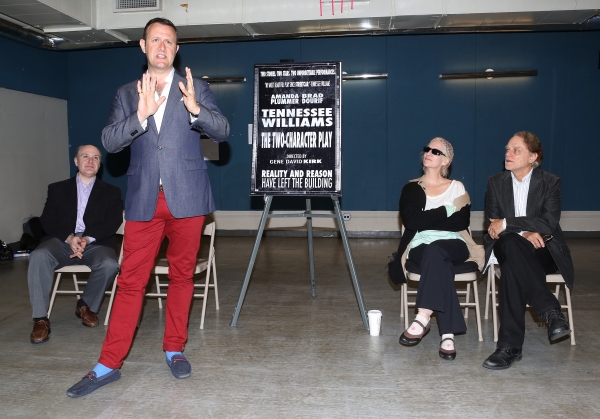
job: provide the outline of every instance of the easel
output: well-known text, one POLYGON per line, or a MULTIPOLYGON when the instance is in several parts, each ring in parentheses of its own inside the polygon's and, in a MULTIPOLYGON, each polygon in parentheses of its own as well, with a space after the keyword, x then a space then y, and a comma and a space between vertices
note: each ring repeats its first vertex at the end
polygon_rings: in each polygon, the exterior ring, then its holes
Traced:
POLYGON ((335 210, 335 214, 313 214, 311 208, 311 202, 310 198, 306 198, 306 211, 294 214, 269 214, 271 204, 273 197, 272 195, 265 195, 265 207, 261 218, 257 235, 254 247, 244 281, 230 326, 236 326, 243 302, 245 297, 256 258, 266 223, 268 218, 282 218, 303 217, 307 219, 307 225, 309 256, 309 265, 311 282, 312 298, 316 298, 316 288, 314 270, 313 237, 312 222, 312 218, 336 218, 339 228, 347 258, 351 274, 352 280, 362 319, 365 330, 369 330, 369 327, 362 295, 344 223, 340 209, 339 200, 337 196, 331 195, 335 210))

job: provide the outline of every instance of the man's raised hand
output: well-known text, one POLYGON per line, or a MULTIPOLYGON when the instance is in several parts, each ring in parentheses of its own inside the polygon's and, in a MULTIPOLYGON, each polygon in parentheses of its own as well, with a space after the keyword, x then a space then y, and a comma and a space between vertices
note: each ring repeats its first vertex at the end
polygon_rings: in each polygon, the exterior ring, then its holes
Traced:
POLYGON ((190 68, 186 66, 186 82, 185 86, 180 80, 179 87, 182 93, 184 105, 189 112, 194 115, 198 115, 200 112, 200 106, 197 101, 195 93, 192 75, 190 68))
POLYGON ((143 73, 142 80, 137 82, 137 90, 139 98, 137 114, 140 123, 143 123, 145 120, 156 112, 160 106, 166 99, 163 95, 159 97, 158 102, 155 98, 157 79, 146 74, 143 73))

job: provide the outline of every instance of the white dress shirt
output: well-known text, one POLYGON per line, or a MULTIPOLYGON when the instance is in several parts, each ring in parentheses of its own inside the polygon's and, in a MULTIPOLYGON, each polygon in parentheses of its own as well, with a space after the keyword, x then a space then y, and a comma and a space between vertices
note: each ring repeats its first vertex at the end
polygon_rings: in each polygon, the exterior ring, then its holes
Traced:
MULTIPOLYGON (((533 169, 531 169, 529 173, 523 177, 522 181, 519 181, 511 171, 513 190, 513 194, 515 210, 515 217, 522 217, 526 216, 527 198, 533 169)), ((498 264, 498 262, 492 250, 492 252, 489 260, 484 271, 490 263, 498 264)), ((507 222, 506 224, 506 217, 503 221, 503 230, 506 230, 507 222)), ((521 231, 517 234, 523 235, 524 231, 521 231)))
MULTIPOLYGON (((165 79, 165 85, 160 95, 155 90, 155 100, 158 101, 161 97, 165 97, 165 99, 153 116, 158 133, 160 130, 170 90, 173 79, 174 73, 174 67, 169 74, 165 79)), ((141 124, 145 131, 147 128, 147 119, 141 124)))
MULTIPOLYGON (((158 133, 160 133, 162 122, 172 83, 175 69, 173 68, 169 74, 165 79, 165 85, 160 95, 155 90, 155 100, 158 101, 160 97, 164 97, 165 99, 153 116, 158 133)), ((147 119, 140 124, 145 131, 147 129, 147 119)), ((190 123, 193 123, 197 118, 190 115, 190 123)), ((159 183, 162 184, 162 180, 160 178, 159 183)))

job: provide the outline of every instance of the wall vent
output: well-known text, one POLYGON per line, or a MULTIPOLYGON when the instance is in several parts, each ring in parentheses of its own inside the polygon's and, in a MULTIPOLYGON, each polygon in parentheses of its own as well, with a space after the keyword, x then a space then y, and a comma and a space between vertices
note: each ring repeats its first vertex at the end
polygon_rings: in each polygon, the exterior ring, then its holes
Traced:
POLYGON ((158 10, 160 9, 160 0, 115 0, 115 12, 143 11, 158 10))

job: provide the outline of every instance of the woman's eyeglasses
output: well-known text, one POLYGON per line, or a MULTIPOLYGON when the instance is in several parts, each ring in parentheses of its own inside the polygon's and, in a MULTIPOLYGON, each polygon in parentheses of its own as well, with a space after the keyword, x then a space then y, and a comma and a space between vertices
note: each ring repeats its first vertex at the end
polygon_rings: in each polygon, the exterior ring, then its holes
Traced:
POLYGON ((446 156, 441 150, 427 146, 423 148, 423 153, 428 153, 430 150, 432 154, 438 156, 442 156, 446 157, 446 156))

